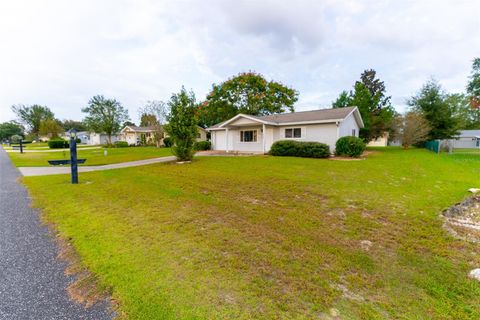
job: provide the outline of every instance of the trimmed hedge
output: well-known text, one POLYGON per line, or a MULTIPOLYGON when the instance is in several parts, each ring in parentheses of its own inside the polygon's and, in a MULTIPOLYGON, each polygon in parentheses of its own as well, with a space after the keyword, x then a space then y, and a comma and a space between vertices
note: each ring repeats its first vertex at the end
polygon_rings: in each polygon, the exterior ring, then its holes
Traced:
POLYGON ((173 139, 169 137, 165 137, 163 140, 163 143, 165 147, 172 147, 173 145, 173 139))
POLYGON ((346 136, 337 140, 335 153, 337 156, 360 157, 365 150, 366 145, 361 138, 356 137, 352 136, 346 136))
POLYGON ((115 141, 114 143, 114 147, 119 148, 124 148, 129 146, 128 143, 129 142, 123 141, 115 141))
POLYGON ((69 147, 69 142, 63 139, 52 139, 48 141, 48 145, 50 149, 54 149, 67 148, 69 147))
POLYGON ((270 150, 270 154, 276 156, 292 156, 297 157, 320 158, 326 158, 330 156, 330 150, 328 145, 322 143, 316 142, 302 142, 291 140, 282 140, 274 143, 270 150))
POLYGON ((199 151, 210 150, 211 148, 211 142, 209 141, 197 141, 199 142, 195 142, 193 146, 194 150, 199 151))

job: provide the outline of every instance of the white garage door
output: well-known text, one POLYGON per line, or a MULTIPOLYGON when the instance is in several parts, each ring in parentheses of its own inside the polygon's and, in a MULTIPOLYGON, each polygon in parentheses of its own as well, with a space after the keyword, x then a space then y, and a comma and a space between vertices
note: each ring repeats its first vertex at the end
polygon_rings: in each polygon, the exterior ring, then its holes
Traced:
POLYGON ((212 141, 213 147, 212 145, 213 150, 226 150, 226 135, 224 130, 220 130, 218 131, 214 131, 211 133, 213 133, 212 141))

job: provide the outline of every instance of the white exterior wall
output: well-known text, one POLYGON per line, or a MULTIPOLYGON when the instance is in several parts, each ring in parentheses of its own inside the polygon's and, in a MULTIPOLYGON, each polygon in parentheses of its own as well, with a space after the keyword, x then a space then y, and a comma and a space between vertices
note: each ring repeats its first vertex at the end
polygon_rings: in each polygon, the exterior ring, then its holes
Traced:
POLYGON ((359 135, 359 127, 353 113, 352 113, 340 123, 339 128, 339 136, 338 138, 345 136, 353 136, 352 131, 355 130, 355 134, 354 136, 358 137, 359 135))
POLYGON ((226 134, 225 130, 215 130, 217 131, 212 131, 211 134, 212 150, 226 150, 226 134))
POLYGON ((457 140, 453 140, 453 148, 468 148, 466 149, 473 148, 480 148, 480 140, 478 140, 474 138, 461 138, 457 140))
MULTIPOLYGON (((310 142, 319 142, 324 143, 330 146, 330 150, 333 151, 335 147, 335 144, 338 139, 337 125, 333 123, 327 123, 323 124, 300 125, 292 126, 283 126, 275 127, 274 132, 274 141, 283 140, 290 140, 310 142), (301 128, 302 134, 302 138, 285 138, 285 128, 301 128)), ((271 145, 270 145, 267 151, 268 151, 271 145)))
POLYGON ((263 152, 263 138, 262 127, 243 127, 238 129, 230 129, 228 133, 229 137, 229 150, 249 152, 263 152), (257 142, 241 142, 240 139, 241 136, 240 131, 245 131, 248 130, 257 130, 257 142))
MULTIPOLYGON (((107 144, 108 142, 108 138, 106 134, 104 134, 92 133, 94 132, 90 133, 90 138, 88 142, 89 145, 100 145, 107 144)), ((112 135, 111 140, 112 144, 113 143, 119 140, 119 137, 116 135, 112 135)))

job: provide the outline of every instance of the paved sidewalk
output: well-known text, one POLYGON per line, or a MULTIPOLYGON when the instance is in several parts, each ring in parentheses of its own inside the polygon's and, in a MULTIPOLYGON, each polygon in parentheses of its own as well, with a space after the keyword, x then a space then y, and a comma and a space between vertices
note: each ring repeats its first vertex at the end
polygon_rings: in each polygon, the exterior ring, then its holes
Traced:
POLYGON ((73 281, 73 277, 64 275, 66 264, 57 259, 58 249, 48 228, 41 224, 37 211, 30 207, 30 200, 26 189, 16 181, 20 174, 12 164, 6 152, 0 146, 0 320, 97 320, 112 319, 112 315, 107 310, 107 306, 103 304, 98 304, 88 309, 70 300, 66 291, 67 286, 73 281))
MULTIPOLYGON (((173 156, 164 157, 142 160, 134 161, 112 164, 96 166, 78 166, 78 172, 88 172, 106 170, 123 168, 153 164, 158 163, 175 161, 177 157, 173 156)), ((70 166, 62 167, 64 166, 52 166, 50 167, 18 167, 19 170, 23 176, 38 176, 45 175, 66 174, 70 174, 70 166)))

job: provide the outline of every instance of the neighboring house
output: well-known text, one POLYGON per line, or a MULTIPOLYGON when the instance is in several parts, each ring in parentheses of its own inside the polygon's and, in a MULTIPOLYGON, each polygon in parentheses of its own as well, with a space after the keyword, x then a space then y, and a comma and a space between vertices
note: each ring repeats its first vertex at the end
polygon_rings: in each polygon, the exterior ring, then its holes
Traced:
POLYGON ((458 136, 454 141, 453 139, 453 148, 480 148, 480 130, 462 130, 458 136))
POLYGON ((208 131, 205 129, 199 126, 196 127, 198 127, 198 131, 196 139, 196 141, 206 141, 207 139, 207 135, 208 131))
POLYGON ((211 132, 212 149, 217 150, 267 153, 274 142, 281 140, 312 141, 324 143, 330 146, 330 150, 334 152, 336 140, 344 136, 358 136, 360 128, 365 127, 357 107, 349 107, 347 108, 327 109, 262 116, 255 116, 239 114, 232 118, 206 129, 211 132))
POLYGON ((155 127, 143 127, 131 126, 127 126, 120 131, 120 140, 125 141, 130 145, 139 145, 142 141, 142 137, 145 137, 145 141, 148 143, 153 143, 154 139, 155 127))
MULTIPOLYGON (((108 144, 108 135, 104 133, 100 133, 90 132, 89 134, 89 138, 87 144, 92 145, 101 145, 108 144)), ((112 134, 111 138, 111 142, 112 144, 115 142, 120 140, 120 136, 117 134, 112 134)))
POLYGON ((367 145, 373 147, 386 147, 388 144, 389 133, 388 132, 384 132, 384 133, 382 136, 375 139, 369 142, 367 145))
MULTIPOLYGON (((75 133, 78 139, 80 139, 80 143, 84 144, 88 144, 89 143, 90 135, 87 131, 80 131, 75 133)), ((61 135, 61 139, 62 138, 66 140, 70 140, 70 133, 67 131, 61 135)))

